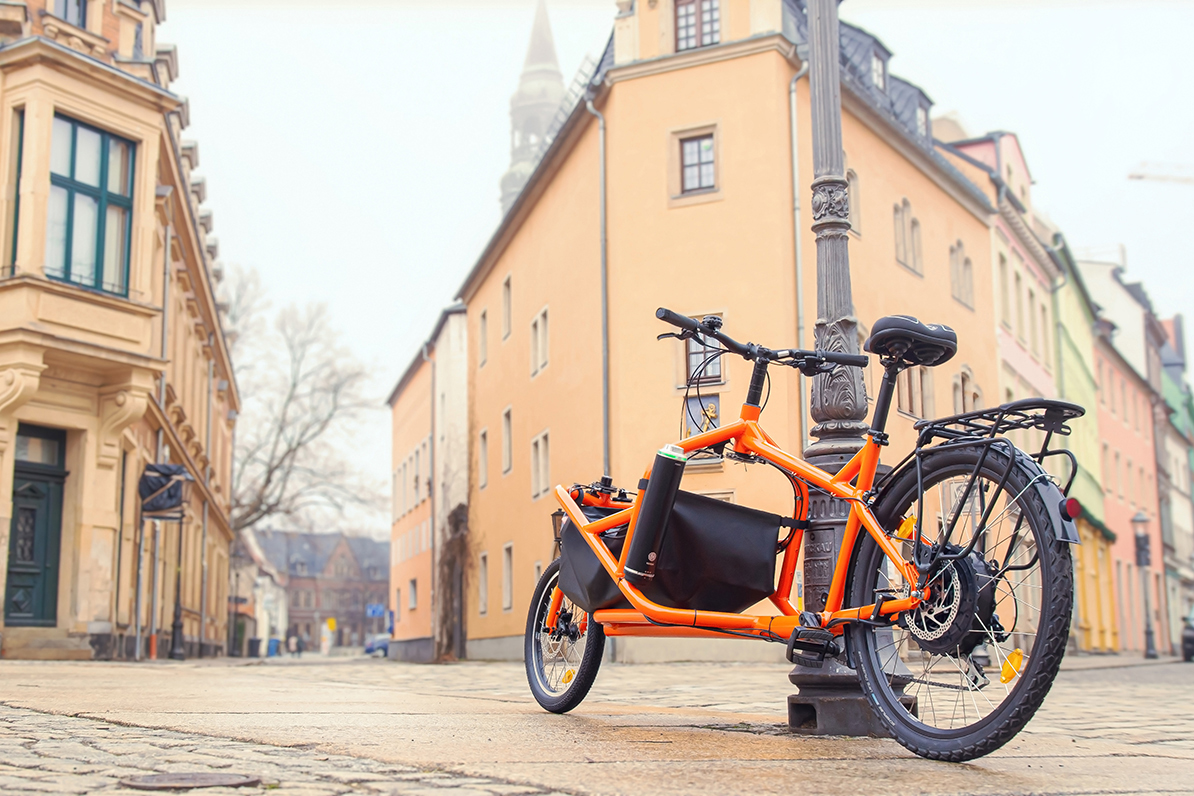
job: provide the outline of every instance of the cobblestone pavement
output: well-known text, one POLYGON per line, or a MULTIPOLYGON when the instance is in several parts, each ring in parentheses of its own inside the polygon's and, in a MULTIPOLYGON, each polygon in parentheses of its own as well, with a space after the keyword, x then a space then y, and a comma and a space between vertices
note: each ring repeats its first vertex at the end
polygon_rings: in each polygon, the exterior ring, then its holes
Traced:
POLYGON ((225 661, 145 664, 0 662, 0 793, 123 793, 116 781, 131 773, 223 770, 263 777, 266 785, 227 793, 276 792, 282 794, 381 793, 452 794, 551 793, 590 794, 797 793, 1194 793, 1194 665, 1174 663, 1124 668, 1124 659, 1076 659, 1060 676, 1042 709, 1022 734, 997 753, 969 764, 955 765, 919 760, 888 739, 801 738, 785 732, 786 665, 752 664, 605 665, 586 703, 564 717, 545 713, 532 702, 520 664, 405 665, 378 660, 305 658, 250 663, 225 661))

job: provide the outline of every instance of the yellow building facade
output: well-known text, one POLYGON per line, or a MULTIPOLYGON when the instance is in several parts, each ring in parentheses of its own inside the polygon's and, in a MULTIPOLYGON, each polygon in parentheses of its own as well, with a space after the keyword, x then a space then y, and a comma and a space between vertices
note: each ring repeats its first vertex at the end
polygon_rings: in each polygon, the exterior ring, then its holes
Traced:
POLYGON ((143 654, 167 652, 175 598, 175 571, 179 566, 184 641, 188 654, 217 654, 224 649, 226 635, 232 430, 238 401, 214 292, 216 276, 210 214, 200 210, 205 185, 190 174, 198 164, 198 146, 180 140, 189 108, 168 89, 178 70, 175 50, 155 43, 155 28, 165 14, 163 2, 90 1, 77 3, 9 2, 1 9, 0 90, 0 222, 3 226, 0 279, 0 577, 4 577, 0 654, 9 658, 107 658, 136 656, 140 628, 143 654), (183 463, 195 480, 184 523, 141 523, 136 484, 147 462, 183 463))
MULTIPOLYGON (((794 199, 806 205, 813 174, 808 89, 799 52, 805 41, 803 14, 780 0, 721 0, 718 17, 696 13, 694 27, 673 1, 619 4, 614 36, 589 88, 593 108, 578 101, 539 158, 534 172, 459 291, 467 307, 470 457, 469 526, 471 556, 467 612, 468 657, 519 658, 526 611, 537 574, 552 558, 553 486, 599 479, 607 452, 614 483, 633 488, 657 448, 685 434, 685 387, 693 360, 679 342, 654 339, 667 328, 653 317, 658 306, 695 316, 719 314, 730 336, 775 347, 812 346, 816 306, 815 246, 808 211, 793 213, 794 199), (608 350, 608 431, 603 424, 603 343, 608 350), (608 338, 603 340, 603 269, 608 300, 608 338)), ((961 338, 958 356, 941 369, 911 372, 902 382, 891 426, 892 462, 913 445, 915 420, 995 402, 999 381, 990 257, 991 205, 981 191, 933 148, 927 95, 886 72, 890 52, 870 34, 843 24, 843 131, 853 222, 850 245, 854 301, 862 339, 875 318, 900 312, 954 327, 961 338), (957 300, 951 281, 951 249, 964 245, 975 273, 967 302, 957 300)), ((683 488, 774 511, 789 509, 790 491, 781 477, 726 460, 690 465, 683 488)), ((733 657, 774 653, 764 646, 693 640, 618 639, 615 656, 622 660, 733 657)), ((795 371, 773 374, 763 425, 788 450, 800 452, 806 425, 795 371)), ((736 416, 750 380, 748 362, 727 358, 702 382, 698 424, 736 416)), ((864 379, 872 396, 879 376, 874 365, 864 379)))

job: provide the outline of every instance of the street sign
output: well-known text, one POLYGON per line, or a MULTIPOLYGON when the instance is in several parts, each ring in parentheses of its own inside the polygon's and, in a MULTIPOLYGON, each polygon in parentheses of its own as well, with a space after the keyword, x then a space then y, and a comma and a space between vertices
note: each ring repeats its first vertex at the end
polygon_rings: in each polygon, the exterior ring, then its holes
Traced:
POLYGON ((368 603, 366 606, 366 618, 382 618, 385 616, 386 608, 383 604, 368 603))

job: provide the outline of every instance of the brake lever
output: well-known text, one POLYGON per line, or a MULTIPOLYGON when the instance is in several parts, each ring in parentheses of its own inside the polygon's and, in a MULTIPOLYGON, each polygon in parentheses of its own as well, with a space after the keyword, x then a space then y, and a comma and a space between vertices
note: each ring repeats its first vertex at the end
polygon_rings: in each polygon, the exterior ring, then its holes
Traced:
POLYGON ((664 333, 657 335, 657 341, 661 341, 667 338, 674 338, 682 341, 691 339, 696 335, 689 330, 684 330, 679 333, 664 333))

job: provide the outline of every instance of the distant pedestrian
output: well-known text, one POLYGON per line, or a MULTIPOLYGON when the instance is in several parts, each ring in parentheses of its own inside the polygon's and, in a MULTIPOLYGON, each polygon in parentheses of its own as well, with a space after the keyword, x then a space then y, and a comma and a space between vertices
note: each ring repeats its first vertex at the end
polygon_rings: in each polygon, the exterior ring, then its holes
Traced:
POLYGON ((305 647, 305 643, 303 637, 299 636, 296 641, 296 656, 300 659, 305 647))
POLYGON ((291 657, 297 657, 298 647, 298 636, 293 634, 287 637, 287 650, 291 657))

